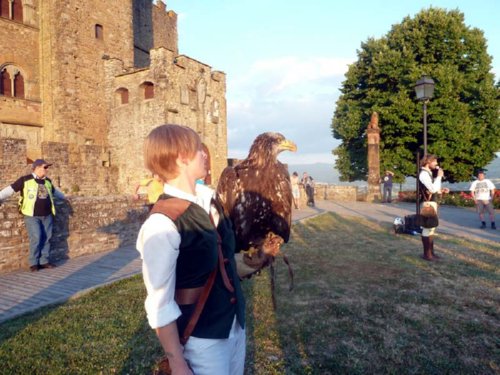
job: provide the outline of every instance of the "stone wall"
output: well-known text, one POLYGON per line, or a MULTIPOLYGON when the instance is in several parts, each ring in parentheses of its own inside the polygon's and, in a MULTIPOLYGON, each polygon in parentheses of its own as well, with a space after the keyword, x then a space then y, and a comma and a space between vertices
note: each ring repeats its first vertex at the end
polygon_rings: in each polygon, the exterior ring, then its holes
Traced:
MULTIPOLYGON (((105 196, 103 197, 75 197, 65 202, 59 201, 56 205, 57 214, 55 222, 53 238, 51 242, 52 246, 51 260, 56 261, 89 254, 113 250, 121 246, 133 244, 136 239, 139 228, 147 216, 147 209, 143 206, 144 202, 133 202, 126 196, 105 196)), ((28 267, 28 251, 29 247, 28 238, 24 223, 23 216, 18 212, 16 199, 11 199, 1 205, 0 212, 0 272, 6 272, 28 267)))
MULTIPOLYGON (((66 201, 57 201, 56 206, 57 212, 52 242, 52 260, 56 261, 89 254, 113 250, 121 246, 133 244, 137 236, 139 228, 147 216, 148 212, 144 205, 144 201, 131 201, 129 196, 118 196, 87 197, 71 197, 66 201)), ((0 206, 0 273, 28 267, 28 237, 26 232, 22 215, 18 213, 17 202, 18 193, 0 206)), ((356 201, 356 187, 346 186, 320 185, 315 188, 315 196, 316 200, 351 201, 356 201)), ((306 197, 303 187, 301 187, 301 201, 302 207, 306 206, 306 197)))
POLYGON ((39 53, 39 31, 36 16, 32 11, 33 7, 25 5, 27 12, 23 12, 24 18, 23 24, 0 16, 0 70, 6 69, 13 79, 13 73, 19 71, 24 79, 24 98, 0 96, 0 137, 9 138, 22 138, 27 140, 27 153, 30 157, 36 155, 40 150, 42 120, 41 119, 39 53))
MULTIPOLYGON (((66 193, 91 196, 117 194, 117 184, 118 172, 117 167, 110 164, 110 155, 108 149, 103 146, 79 145, 54 142, 41 142, 42 150, 36 157, 41 157, 53 164, 49 170, 48 176, 59 189, 66 193)), ((27 148, 25 139, 0 138, 0 185, 0 189, 15 181, 19 177, 31 173, 31 164, 27 164, 27 148)))
MULTIPOLYGON (((315 188, 314 194, 315 196, 315 200, 327 200, 343 202, 347 202, 351 201, 354 202, 357 200, 357 192, 358 188, 355 186, 342 186, 334 185, 318 184, 315 188)), ((307 198, 304 187, 300 184, 300 199, 302 206, 306 206, 307 198)))
POLYGON ((16 66, 21 72, 24 79, 25 89, 24 91, 26 100, 40 100, 39 81, 39 29, 28 24, 26 22, 22 23, 16 22, 0 16, 0 41, 1 45, 0 52, 0 70, 8 63, 16 66))
POLYGON ((2 189, 13 182, 22 175, 30 172, 26 162, 26 141, 22 139, 0 138, 0 189, 2 189))
POLYGON ((171 10, 167 11, 165 2, 159 1, 155 4, 150 0, 133 0, 134 49, 134 63, 136 67, 148 67, 150 64, 150 56, 149 51, 154 48, 163 47, 169 49, 177 56, 178 52, 177 14, 171 10))
POLYGON ((149 68, 123 73, 123 63, 116 59, 110 59, 106 64, 107 76, 116 78, 107 81, 107 95, 112 98, 110 111, 111 115, 109 137, 112 163, 119 168, 119 188, 133 185, 150 173, 144 169, 143 152, 143 140, 154 127, 167 123, 186 125, 197 131, 209 152, 212 180, 212 184, 216 183, 219 175, 226 166, 227 148, 226 107, 225 97, 226 87, 225 74, 212 70, 209 66, 184 56, 177 56, 171 51, 163 47, 151 50, 151 64, 149 68), (143 86, 146 81, 154 85, 154 97, 146 99, 143 86), (123 89, 128 92, 128 102, 122 104, 120 93, 123 89))
POLYGON ((164 1, 138 0, 31 0, 22 2, 25 10, 23 23, 0 18, 0 66, 16 65, 25 77, 25 99, 0 96, 0 138, 26 139, 25 152, 15 154, 26 163, 19 166, 7 159, 9 152, 0 155, 0 164, 3 168, 0 178, 0 185, 11 183, 12 177, 21 175, 31 161, 42 157, 55 164, 50 172, 54 182, 63 190, 92 196, 131 192, 138 180, 150 173, 143 168, 142 151, 143 139, 153 127, 166 123, 176 123, 190 126, 198 132, 208 150, 211 168, 211 183, 215 184, 226 163, 227 152, 226 75, 188 56, 178 56, 177 13, 167 9, 164 1), (154 97, 144 99, 144 82, 154 84, 154 97), (129 103, 120 103, 120 89, 128 89, 129 103), (96 33, 96 25, 102 26, 102 32, 96 33), (142 63, 134 65, 139 57, 142 63))
POLYGON ((96 145, 106 145, 108 126, 107 101, 104 89, 104 57, 108 56, 120 58, 128 66, 133 66, 133 50, 132 5, 131 0, 86 0, 42 1, 41 22, 43 26, 41 60, 42 58, 44 79, 42 83, 44 110, 44 139, 49 141, 96 145), (102 38, 96 37, 96 25, 102 26, 102 38))

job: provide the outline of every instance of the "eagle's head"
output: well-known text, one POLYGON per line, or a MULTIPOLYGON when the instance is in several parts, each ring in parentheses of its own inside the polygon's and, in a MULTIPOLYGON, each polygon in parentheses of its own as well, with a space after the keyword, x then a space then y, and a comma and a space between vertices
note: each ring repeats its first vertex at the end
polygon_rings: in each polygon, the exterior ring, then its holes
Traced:
POLYGON ((286 150, 294 152, 298 149, 294 142, 286 139, 282 134, 273 132, 265 132, 256 137, 251 147, 248 158, 253 160, 259 164, 275 163, 279 153, 286 150))

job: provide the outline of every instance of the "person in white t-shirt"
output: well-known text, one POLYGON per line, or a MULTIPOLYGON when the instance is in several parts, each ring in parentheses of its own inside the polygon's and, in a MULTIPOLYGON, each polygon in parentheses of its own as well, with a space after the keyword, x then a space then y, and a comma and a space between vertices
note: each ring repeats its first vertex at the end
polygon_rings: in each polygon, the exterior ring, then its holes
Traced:
POLYGON ((486 211, 489 213, 489 217, 491 224, 491 229, 496 229, 495 220, 495 213, 493 205, 493 199, 495 192, 495 186, 490 180, 485 178, 485 173, 481 169, 478 173, 477 178, 471 185, 470 190, 476 205, 477 210, 481 223, 481 229, 486 229, 486 224, 484 216, 484 212, 486 211))

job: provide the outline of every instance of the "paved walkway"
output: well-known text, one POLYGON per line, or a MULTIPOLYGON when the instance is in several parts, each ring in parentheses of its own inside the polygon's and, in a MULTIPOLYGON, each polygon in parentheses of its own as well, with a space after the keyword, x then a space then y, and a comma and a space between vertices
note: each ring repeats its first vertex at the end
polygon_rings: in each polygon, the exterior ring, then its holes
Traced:
MULTIPOLYGON (((98 287, 137 274, 141 272, 141 262, 134 246, 126 246, 110 252, 94 254, 59 262, 56 269, 43 270, 35 273, 22 270, 0 275, 0 322, 5 321, 20 315, 50 304, 60 303, 80 295, 98 287)), ((343 215, 362 217, 372 220, 392 223, 395 217, 403 217, 414 212, 415 204, 375 204, 360 202, 343 202, 318 201, 315 208, 307 207, 294 211, 293 216, 294 221, 312 217, 327 211, 331 211, 343 215)), ((500 243, 500 230, 482 230, 478 228, 478 219, 473 209, 452 207, 440 207, 440 232, 452 234, 463 237, 487 240, 500 243)), ((500 218, 500 213, 497 209, 497 217, 500 218)))

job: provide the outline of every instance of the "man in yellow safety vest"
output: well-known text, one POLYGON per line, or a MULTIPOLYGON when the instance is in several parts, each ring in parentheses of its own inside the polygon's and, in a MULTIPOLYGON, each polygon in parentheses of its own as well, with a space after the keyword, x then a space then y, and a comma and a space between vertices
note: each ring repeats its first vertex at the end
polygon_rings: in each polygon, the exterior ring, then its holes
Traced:
POLYGON ((29 238, 29 259, 30 269, 32 272, 47 268, 53 268, 56 266, 49 261, 50 249, 50 240, 52 235, 53 219, 56 212, 53 198, 64 199, 64 194, 54 187, 51 180, 47 176, 48 168, 52 165, 41 159, 36 159, 32 165, 32 173, 21 177, 12 184, 0 191, 0 204, 3 200, 8 198, 16 192, 20 192, 19 209, 23 215, 29 238))

